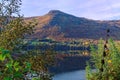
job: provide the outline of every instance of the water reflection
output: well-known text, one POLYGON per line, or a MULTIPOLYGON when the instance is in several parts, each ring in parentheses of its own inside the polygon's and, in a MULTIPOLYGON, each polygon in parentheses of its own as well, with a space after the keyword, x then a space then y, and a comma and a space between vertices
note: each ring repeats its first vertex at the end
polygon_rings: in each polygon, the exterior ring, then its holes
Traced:
POLYGON ((89 56, 89 53, 91 53, 87 50, 82 51, 78 50, 69 50, 67 51, 56 51, 56 53, 61 54, 69 54, 78 55, 82 55, 89 56))
POLYGON ((58 74, 53 77, 53 80, 86 80, 85 75, 85 70, 76 70, 78 71, 74 71, 65 73, 58 74))

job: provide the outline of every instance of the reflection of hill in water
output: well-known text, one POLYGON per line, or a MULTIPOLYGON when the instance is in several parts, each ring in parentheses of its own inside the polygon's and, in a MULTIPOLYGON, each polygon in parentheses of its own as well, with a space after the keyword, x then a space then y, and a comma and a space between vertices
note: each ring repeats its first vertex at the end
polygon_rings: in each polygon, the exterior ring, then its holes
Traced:
POLYGON ((87 50, 81 50, 83 51, 79 50, 69 50, 67 51, 56 51, 56 53, 61 54, 66 54, 76 56, 78 56, 87 55, 85 56, 89 55, 89 51, 87 50))
POLYGON ((49 68, 51 72, 56 73, 66 72, 71 71, 83 69, 85 69, 86 65, 86 61, 87 61, 91 58, 88 56, 62 56, 63 58, 62 59, 58 59, 57 61, 57 65, 55 66, 53 66, 49 68))
POLYGON ((54 41, 50 39, 48 41, 48 39, 46 40, 41 40, 35 41, 37 40, 30 41, 28 45, 24 46, 24 50, 32 50, 37 49, 42 51, 43 52, 47 50, 53 50, 51 51, 56 52, 58 57, 62 57, 62 59, 57 59, 57 63, 56 66, 53 66, 49 67, 50 71, 54 73, 58 73, 70 71, 81 69, 85 69, 86 64, 86 60, 87 61, 91 58, 87 55, 89 55, 89 48, 90 50, 89 46, 85 46, 81 44, 84 44, 80 41, 63 42, 60 42, 54 41))

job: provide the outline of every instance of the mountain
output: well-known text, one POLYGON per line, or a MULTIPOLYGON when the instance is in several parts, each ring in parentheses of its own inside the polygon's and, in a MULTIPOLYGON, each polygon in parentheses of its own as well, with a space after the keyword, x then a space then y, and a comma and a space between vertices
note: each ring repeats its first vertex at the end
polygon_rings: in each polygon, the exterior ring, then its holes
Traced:
POLYGON ((26 20, 37 19, 35 20, 39 23, 38 24, 35 28, 35 33, 32 35, 28 37, 34 39, 38 38, 36 39, 50 38, 61 41, 62 40, 80 39, 93 39, 97 40, 101 38, 105 38, 106 36, 106 31, 109 27, 110 31, 110 35, 113 39, 120 40, 120 20, 103 21, 98 20, 94 20, 81 17, 77 17, 60 11, 58 10, 53 10, 49 11, 46 15, 42 16, 32 17, 26 18, 26 20))

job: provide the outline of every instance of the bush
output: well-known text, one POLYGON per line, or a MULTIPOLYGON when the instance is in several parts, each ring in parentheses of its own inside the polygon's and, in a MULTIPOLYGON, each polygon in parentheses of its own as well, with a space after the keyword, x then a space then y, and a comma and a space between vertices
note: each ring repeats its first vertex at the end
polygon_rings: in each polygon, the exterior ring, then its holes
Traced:
POLYGON ((107 46, 108 50, 105 50, 104 48, 105 44, 104 46, 103 41, 102 39, 98 45, 98 48, 97 49, 92 46, 91 47, 91 59, 89 63, 87 63, 86 72, 87 72, 86 75, 87 80, 120 80, 120 69, 119 71, 120 67, 120 50, 119 48, 120 46, 119 46, 116 44, 115 43, 112 39, 109 39, 108 42, 107 46), (96 68, 94 69, 96 70, 92 70, 92 67, 96 68), (92 63, 91 62, 95 64, 93 65, 89 64, 92 63), (106 54, 103 53, 105 52, 106 54))
POLYGON ((1 63, 0 68, 0 80, 23 80, 25 75, 23 74, 25 73, 29 71, 30 71, 31 67, 31 64, 30 66, 28 62, 23 62, 24 66, 23 65, 19 65, 21 64, 17 61, 13 60, 13 58, 11 56, 9 51, 4 49, 0 48, 0 65, 1 63))

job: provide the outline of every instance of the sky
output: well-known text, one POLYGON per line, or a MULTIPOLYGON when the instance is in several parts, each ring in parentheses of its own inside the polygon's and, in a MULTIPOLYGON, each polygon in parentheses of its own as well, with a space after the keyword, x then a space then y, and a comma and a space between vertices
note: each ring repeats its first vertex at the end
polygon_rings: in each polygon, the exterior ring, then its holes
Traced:
POLYGON ((84 17, 89 19, 100 20, 115 20, 120 19, 120 0, 22 0, 21 13, 24 14, 25 17, 37 16, 41 16, 46 14, 51 10, 59 10, 64 12, 67 13, 74 15, 78 17, 84 17))

